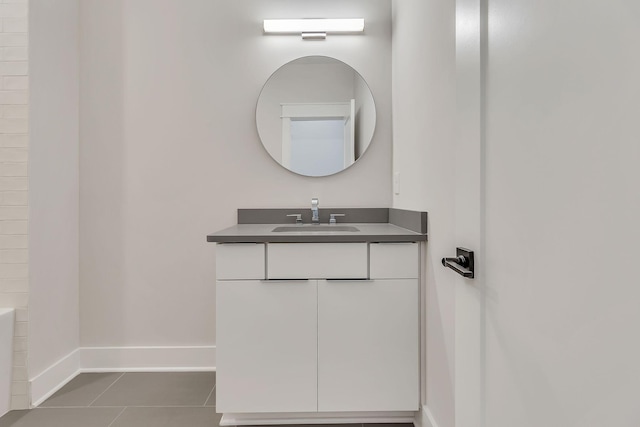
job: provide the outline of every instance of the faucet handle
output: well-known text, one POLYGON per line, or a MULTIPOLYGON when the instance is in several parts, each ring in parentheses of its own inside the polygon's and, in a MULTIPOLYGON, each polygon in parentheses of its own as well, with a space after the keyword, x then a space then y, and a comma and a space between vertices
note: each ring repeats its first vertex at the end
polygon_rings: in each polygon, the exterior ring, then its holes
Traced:
POLYGON ((296 224, 301 224, 303 223, 302 218, 302 214, 288 214, 287 217, 295 217, 296 219, 296 224))
POLYGON ((330 214, 330 219, 329 224, 337 224, 336 217, 344 217, 347 215, 343 214, 330 214))

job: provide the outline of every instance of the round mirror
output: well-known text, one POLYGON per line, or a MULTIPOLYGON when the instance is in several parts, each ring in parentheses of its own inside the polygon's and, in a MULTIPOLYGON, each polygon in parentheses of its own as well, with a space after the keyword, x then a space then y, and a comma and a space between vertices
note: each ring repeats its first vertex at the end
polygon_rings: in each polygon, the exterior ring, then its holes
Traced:
POLYGON ((376 111, 372 93, 363 78, 350 66, 338 60, 322 56, 310 56, 297 59, 286 64, 273 73, 262 90, 257 103, 256 119, 259 136, 267 152, 282 166, 297 174, 316 177, 332 175, 349 167, 362 157, 373 137, 376 120, 376 111))

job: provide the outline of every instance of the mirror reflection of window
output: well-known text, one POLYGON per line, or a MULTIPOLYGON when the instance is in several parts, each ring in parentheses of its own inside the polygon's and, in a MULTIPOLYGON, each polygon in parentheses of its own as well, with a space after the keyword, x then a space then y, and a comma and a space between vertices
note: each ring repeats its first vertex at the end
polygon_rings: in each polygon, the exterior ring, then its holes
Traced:
POLYGON ((325 176, 340 172, 354 163, 356 154, 355 126, 355 99, 346 102, 324 103, 304 103, 282 104, 281 118, 282 122, 282 153, 281 164, 296 173, 309 176, 325 176))
POLYGON ((345 168, 344 153, 344 120, 340 118, 315 120, 297 119, 292 120, 290 124, 290 170, 296 173, 309 176, 324 176, 337 173, 345 168))

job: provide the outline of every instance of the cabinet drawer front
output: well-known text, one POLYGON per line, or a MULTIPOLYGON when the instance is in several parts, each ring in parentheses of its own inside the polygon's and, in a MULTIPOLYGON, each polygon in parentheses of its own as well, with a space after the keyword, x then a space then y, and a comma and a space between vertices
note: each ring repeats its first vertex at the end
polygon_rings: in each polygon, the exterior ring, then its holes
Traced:
POLYGON ((370 275, 372 279, 410 279, 419 277, 419 243, 378 243, 370 245, 370 275))
POLYGON ((276 243, 268 245, 268 264, 267 273, 269 279, 298 279, 315 278, 359 279, 368 277, 368 256, 366 243, 276 243))
POLYGON ((255 279, 259 280, 265 278, 265 244, 216 244, 216 274, 218 280, 251 279, 255 279))

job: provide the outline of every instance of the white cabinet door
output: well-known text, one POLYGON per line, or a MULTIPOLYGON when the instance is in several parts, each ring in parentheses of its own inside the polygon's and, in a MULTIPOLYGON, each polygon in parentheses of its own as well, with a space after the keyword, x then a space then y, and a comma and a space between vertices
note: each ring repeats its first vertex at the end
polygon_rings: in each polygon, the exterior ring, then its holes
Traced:
POLYGON ((319 280, 318 285, 318 411, 323 412, 360 411, 416 411, 419 405, 419 288, 417 279, 395 279, 389 280, 354 281, 339 281, 319 280))
POLYGON ((216 300, 217 344, 217 412, 241 413, 254 412, 317 412, 317 281, 218 281, 216 300))

